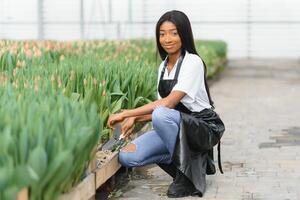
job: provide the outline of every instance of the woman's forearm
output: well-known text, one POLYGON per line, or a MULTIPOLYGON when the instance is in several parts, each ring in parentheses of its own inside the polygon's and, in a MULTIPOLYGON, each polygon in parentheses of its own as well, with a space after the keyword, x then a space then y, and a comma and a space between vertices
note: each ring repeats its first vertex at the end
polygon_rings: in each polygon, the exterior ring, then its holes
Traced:
POLYGON ((120 113, 123 119, 129 117, 134 117, 143 115, 147 115, 152 114, 153 111, 156 107, 160 106, 164 106, 170 108, 174 108, 186 94, 184 92, 178 91, 173 91, 166 97, 147 104, 143 106, 134 109, 126 110, 125 110, 121 113, 120 113))
POLYGON ((153 110, 158 106, 162 105, 163 106, 168 106, 168 102, 166 98, 162 99, 160 99, 153 102, 149 103, 145 105, 134 109, 126 110, 123 111, 122 114, 124 118, 131 117, 135 117, 143 115, 147 115, 152 114, 153 110))
POLYGON ((146 114, 148 115, 144 115, 136 116, 135 118, 135 122, 147 122, 152 120, 152 114, 146 114))

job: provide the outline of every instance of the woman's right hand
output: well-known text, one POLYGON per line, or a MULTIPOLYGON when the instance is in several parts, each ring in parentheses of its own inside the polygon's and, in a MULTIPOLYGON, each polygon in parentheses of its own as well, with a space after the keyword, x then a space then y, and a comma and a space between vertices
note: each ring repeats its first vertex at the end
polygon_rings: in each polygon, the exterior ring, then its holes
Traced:
POLYGON ((128 117, 130 118, 126 118, 122 124, 121 123, 122 127, 121 129, 122 135, 126 138, 128 138, 132 133, 134 127, 135 121, 136 118, 134 117, 128 117))
POLYGON ((107 127, 111 128, 112 129, 114 124, 120 122, 122 122, 123 121, 125 117, 123 116, 123 112, 119 113, 113 114, 111 114, 108 119, 107 123, 107 127))

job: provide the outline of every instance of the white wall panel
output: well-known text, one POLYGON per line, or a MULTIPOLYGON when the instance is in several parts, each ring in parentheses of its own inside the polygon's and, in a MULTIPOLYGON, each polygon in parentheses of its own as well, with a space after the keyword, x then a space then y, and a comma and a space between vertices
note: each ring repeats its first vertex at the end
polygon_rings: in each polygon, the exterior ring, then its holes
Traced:
POLYGON ((155 37, 155 23, 151 23, 147 24, 125 24, 121 26, 121 30, 122 34, 121 37, 125 39, 129 39, 132 38, 132 35, 135 35, 135 38, 150 38, 154 39, 155 37))
POLYGON ((247 29, 246 25, 240 24, 195 24, 193 25, 192 26, 193 30, 195 39, 221 40, 226 41, 228 45, 228 56, 231 57, 245 57, 246 54, 247 56, 247 29))
POLYGON ((38 36, 37 29, 35 24, 3 24, 1 28, 2 37, 4 38, 11 39, 15 39, 19 40, 23 39, 36 39, 38 36))
POLYGON ((184 0, 177 0, 173 8, 184 11, 189 17, 191 21, 237 21, 246 20, 247 14, 247 0, 210 0, 204 1, 184 0))
POLYGON ((153 0, 142 0, 144 1, 138 0, 132 0, 132 17, 134 22, 145 22, 143 21, 150 22, 156 22, 163 13, 171 9, 171 5, 170 0, 161 1, 153 0))
POLYGON ((44 0, 43 13, 44 20, 45 22, 58 21, 77 21, 78 23, 80 16, 80 1, 78 0, 44 0))
POLYGON ((251 20, 256 21, 300 21, 300 1, 298 0, 251 0, 250 6, 251 12, 251 20))
POLYGON ((155 25, 160 16, 167 11, 175 9, 184 11, 190 19, 194 32, 195 39, 220 39, 226 41, 228 45, 228 52, 229 58, 247 57, 250 58, 276 58, 280 57, 287 58, 299 58, 300 52, 300 0, 204 0, 200 1, 190 0, 83 0, 84 6, 83 12, 84 28, 82 33, 81 26, 80 0, 0 0, 0 38, 15 39, 37 39, 40 35, 45 39, 55 39, 68 40, 81 39, 81 35, 85 39, 118 39, 141 38, 154 38, 155 25), (38 1, 43 1, 43 26, 38 28, 38 1))
POLYGON ((36 22, 37 20, 37 0, 28 0, 24 1, 16 0, 0 0, 0 22, 14 22, 18 21, 23 22, 36 22))
POLYGON ((300 53, 300 24, 290 24, 286 25, 282 24, 273 24, 269 25, 263 24, 254 24, 251 29, 252 34, 251 37, 251 45, 250 47, 251 57, 258 57, 262 58, 266 57, 277 58, 283 57, 288 58, 293 58, 298 57, 299 59, 300 53))
POLYGON ((45 35, 44 37, 48 39, 59 40, 76 40, 80 39, 80 28, 78 25, 58 24, 48 24, 46 25, 45 26, 45 35))
POLYGON ((121 22, 128 21, 128 8, 129 10, 128 0, 111 0, 112 8, 112 21, 116 21, 121 22), (118 6, 121 5, 123 6, 118 6))
POLYGON ((87 26, 86 24, 85 38, 88 39, 97 39, 101 38, 106 39, 114 39, 118 38, 118 32, 115 30, 119 30, 118 29, 117 25, 113 24, 88 24, 87 26))
MULTIPOLYGON (((110 14, 109 13, 109 1, 112 1, 110 0, 84 0, 84 20, 90 22, 105 22, 109 21, 110 14)), ((77 0, 78 2, 80 1, 78 0, 77 0)))

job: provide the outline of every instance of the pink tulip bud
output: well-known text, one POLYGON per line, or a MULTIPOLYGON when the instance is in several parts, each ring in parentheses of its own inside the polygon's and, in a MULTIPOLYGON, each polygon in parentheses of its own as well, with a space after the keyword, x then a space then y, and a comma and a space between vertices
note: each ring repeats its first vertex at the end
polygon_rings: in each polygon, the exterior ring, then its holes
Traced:
POLYGON ((28 58, 32 58, 32 53, 31 49, 27 49, 26 51, 26 55, 28 58))

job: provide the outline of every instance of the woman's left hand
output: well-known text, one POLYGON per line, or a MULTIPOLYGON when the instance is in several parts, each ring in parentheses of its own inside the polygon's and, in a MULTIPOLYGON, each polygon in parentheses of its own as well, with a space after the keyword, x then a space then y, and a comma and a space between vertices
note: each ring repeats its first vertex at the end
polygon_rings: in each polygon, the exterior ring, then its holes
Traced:
POLYGON ((121 113, 114 114, 110 115, 108 120, 107 122, 107 126, 110 128, 114 128, 112 127, 115 123, 123 121, 125 118, 123 115, 122 111, 121 113))
POLYGON ((136 117, 128 117, 130 118, 126 118, 122 124, 122 129, 121 127, 122 133, 122 134, 126 139, 129 138, 129 137, 132 133, 132 131, 134 128, 136 117))

